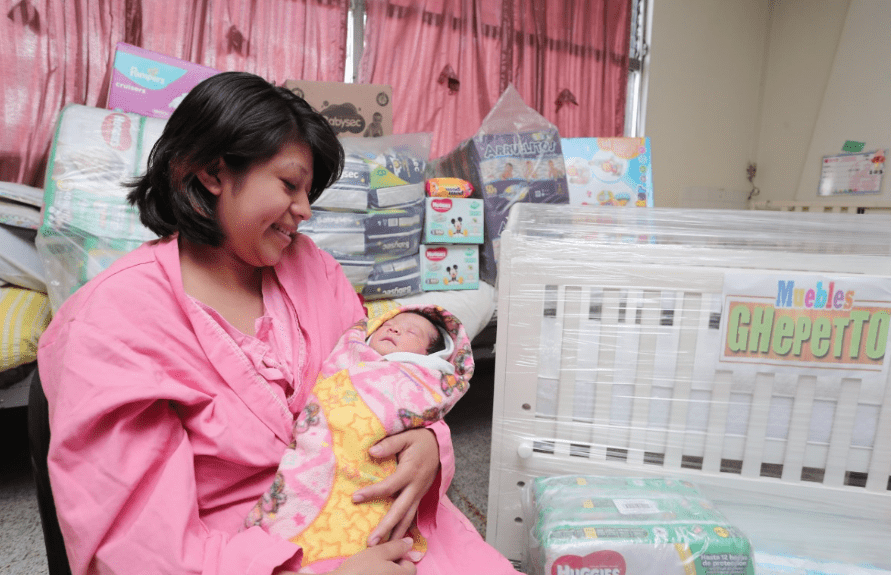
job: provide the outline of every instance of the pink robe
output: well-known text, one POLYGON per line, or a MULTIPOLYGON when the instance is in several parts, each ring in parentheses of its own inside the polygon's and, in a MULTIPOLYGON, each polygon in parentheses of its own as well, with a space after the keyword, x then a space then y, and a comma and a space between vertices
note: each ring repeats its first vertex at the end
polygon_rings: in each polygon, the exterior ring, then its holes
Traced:
MULTIPOLYGON (((247 513, 271 483, 282 454, 290 440, 294 414, 302 409, 309 386, 302 382, 314 382, 323 361, 343 331, 365 315, 337 262, 300 235, 275 270, 285 294, 296 310, 299 337, 293 338, 297 391, 289 396, 283 387, 268 383, 221 326, 184 293, 176 240, 154 241, 123 257, 66 301, 40 340, 38 355, 41 376, 49 404, 52 437, 48 464, 54 497, 73 575, 132 572, 135 567, 143 573, 267 575, 281 565, 292 570, 302 558, 299 546, 256 528, 238 531, 247 513)), ((446 424, 431 424, 439 442, 441 469, 439 479, 422 502, 418 523, 431 548, 418 567, 418 573, 458 573, 449 554, 457 550, 480 566, 479 573, 512 572, 509 563, 485 544, 468 521, 444 496, 454 471, 454 457, 446 424)))

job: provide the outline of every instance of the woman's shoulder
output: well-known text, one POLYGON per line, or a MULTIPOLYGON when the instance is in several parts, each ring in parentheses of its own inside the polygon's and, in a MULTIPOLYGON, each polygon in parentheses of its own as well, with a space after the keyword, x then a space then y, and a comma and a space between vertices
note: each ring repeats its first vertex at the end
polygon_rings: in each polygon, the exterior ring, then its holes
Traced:
POLYGON ((114 322, 116 317, 125 316, 154 314, 160 306, 169 305, 169 301, 173 296, 172 286, 163 269, 161 261, 166 240, 156 240, 144 244, 133 251, 122 256, 80 288, 65 301, 55 315, 58 318, 114 322))

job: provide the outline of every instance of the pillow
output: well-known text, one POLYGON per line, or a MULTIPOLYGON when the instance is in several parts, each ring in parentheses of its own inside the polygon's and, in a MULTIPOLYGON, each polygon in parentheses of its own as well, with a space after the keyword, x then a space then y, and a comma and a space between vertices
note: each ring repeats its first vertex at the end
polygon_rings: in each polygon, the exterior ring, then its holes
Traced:
POLYGON ((38 340, 50 322, 50 307, 48 297, 44 294, 36 291, 12 287, 1 287, 0 292, 0 342, 0 370, 7 370, 36 360, 38 340))
POLYGON ((0 181, 0 198, 11 200, 32 206, 39 209, 43 207, 44 190, 42 189, 15 183, 0 181))
POLYGON ((35 231, 0 225, 0 285, 7 283, 20 287, 45 292, 47 291, 45 274, 43 264, 35 245, 35 231))
POLYGON ((0 224, 4 224, 21 228, 35 230, 39 228, 41 224, 40 210, 32 206, 11 201, 0 198, 0 224))

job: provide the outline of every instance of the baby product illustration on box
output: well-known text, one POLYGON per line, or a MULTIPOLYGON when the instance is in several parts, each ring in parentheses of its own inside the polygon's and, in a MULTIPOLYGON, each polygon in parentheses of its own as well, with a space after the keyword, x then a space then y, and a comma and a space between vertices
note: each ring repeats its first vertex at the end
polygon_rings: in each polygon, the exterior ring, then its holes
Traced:
POLYGON ((574 205, 595 205, 633 207, 653 207, 653 192, 650 147, 648 138, 564 138, 562 141, 570 203, 574 205))

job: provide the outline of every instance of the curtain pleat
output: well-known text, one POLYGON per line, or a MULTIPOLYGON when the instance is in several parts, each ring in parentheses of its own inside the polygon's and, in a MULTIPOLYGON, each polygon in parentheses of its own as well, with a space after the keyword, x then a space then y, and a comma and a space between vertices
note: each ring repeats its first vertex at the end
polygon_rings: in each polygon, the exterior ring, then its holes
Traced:
POLYGON ((557 126, 563 137, 623 135, 629 47, 631 5, 629 0, 366 0, 367 20, 365 49, 360 67, 360 82, 389 84, 393 86, 394 132, 428 131, 433 133, 432 157, 443 155, 474 133, 508 84, 513 84, 528 104, 557 126), (450 66, 458 86, 457 92, 438 82, 443 70, 450 66))
POLYGON ((115 45, 124 42, 224 71, 236 70, 252 72, 280 85, 287 79, 338 81, 343 80, 349 0, 195 0, 191 2, 163 2, 156 0, 19 0, 0 22, 0 72, 2 99, 2 130, 0 134, 0 180, 42 187, 46 159, 59 111, 69 103, 105 107, 115 45))

